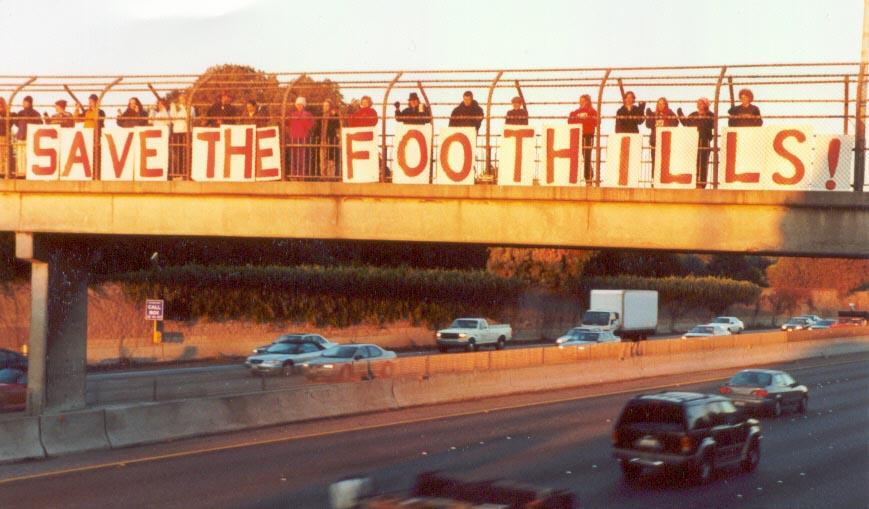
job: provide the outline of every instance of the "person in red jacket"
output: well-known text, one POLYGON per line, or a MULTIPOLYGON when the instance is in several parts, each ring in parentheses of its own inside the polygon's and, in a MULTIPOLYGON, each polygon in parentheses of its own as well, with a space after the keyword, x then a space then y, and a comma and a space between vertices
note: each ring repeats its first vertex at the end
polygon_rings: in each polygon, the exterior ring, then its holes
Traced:
POLYGON ((568 118, 568 124, 578 124, 582 125, 582 145, 584 164, 584 178, 588 184, 593 178, 591 167, 591 152, 594 140, 595 132, 599 123, 598 115, 591 105, 591 98, 587 93, 580 97, 578 109, 571 112, 568 118))
POLYGON ((372 99, 368 96, 362 96, 360 103, 360 108, 349 115, 347 121, 347 127, 351 128, 358 127, 373 127, 377 125, 378 121, 378 116, 376 111, 372 107, 372 99))
POLYGON ((311 142, 309 135, 314 123, 313 115, 306 109, 306 98, 299 95, 294 102, 294 108, 288 113, 286 121, 286 134, 288 149, 288 174, 295 176, 302 176, 307 175, 309 170, 313 169, 310 147, 311 142))
POLYGON ((654 113, 649 109, 646 110, 646 127, 650 129, 650 141, 652 170, 651 172, 652 180, 654 180, 654 174, 656 135, 656 131, 657 127, 675 127, 679 125, 679 121, 677 116, 669 107, 668 100, 664 97, 660 97, 656 104, 656 109, 654 113))

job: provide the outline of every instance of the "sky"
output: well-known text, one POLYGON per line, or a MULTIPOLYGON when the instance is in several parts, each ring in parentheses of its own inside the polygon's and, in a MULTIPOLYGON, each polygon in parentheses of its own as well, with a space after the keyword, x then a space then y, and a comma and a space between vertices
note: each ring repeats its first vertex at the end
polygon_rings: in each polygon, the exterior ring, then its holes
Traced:
POLYGON ((4 48, 0 69, 1 75, 159 73, 198 73, 211 65, 226 63, 244 64, 268 71, 509 68, 665 65, 712 65, 750 63, 857 61, 860 55, 863 3, 859 0, 605 0, 499 1, 333 0, 293 2, 279 0, 133 1, 83 0, 0 0, 0 47, 4 48))

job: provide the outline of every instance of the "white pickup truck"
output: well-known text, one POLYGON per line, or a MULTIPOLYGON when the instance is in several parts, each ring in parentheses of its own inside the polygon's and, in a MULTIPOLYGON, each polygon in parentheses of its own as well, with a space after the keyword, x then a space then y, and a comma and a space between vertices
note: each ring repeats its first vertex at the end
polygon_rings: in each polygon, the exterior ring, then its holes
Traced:
POLYGON ((512 340, 512 330, 509 324, 489 324, 484 318, 460 318, 453 321, 449 328, 438 331, 436 337, 439 352, 446 352, 449 347, 461 347, 468 351, 477 351, 481 345, 493 345, 497 349, 503 349, 507 341, 512 340))

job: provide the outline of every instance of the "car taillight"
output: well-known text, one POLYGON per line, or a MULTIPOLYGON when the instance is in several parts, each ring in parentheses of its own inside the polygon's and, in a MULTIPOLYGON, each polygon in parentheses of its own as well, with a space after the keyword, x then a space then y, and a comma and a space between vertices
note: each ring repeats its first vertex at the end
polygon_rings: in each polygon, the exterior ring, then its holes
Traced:
POLYGON ((733 392, 731 388, 727 386, 721 386, 719 389, 720 394, 729 394, 733 392))
POLYGON ((685 454, 690 453, 693 449, 693 439, 689 436, 682 436, 679 441, 679 445, 681 453, 685 454))
POLYGON ((751 394, 755 396, 763 398, 764 397, 768 396, 768 391, 767 391, 763 389, 758 389, 751 391, 751 394))

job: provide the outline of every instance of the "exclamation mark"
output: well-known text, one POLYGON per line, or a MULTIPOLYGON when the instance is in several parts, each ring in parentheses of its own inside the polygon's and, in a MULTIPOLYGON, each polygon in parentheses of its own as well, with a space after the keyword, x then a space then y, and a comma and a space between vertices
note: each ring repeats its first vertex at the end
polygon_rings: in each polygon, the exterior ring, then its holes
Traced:
POLYGON ((825 188, 832 191, 836 189, 836 184, 833 179, 837 169, 839 158, 841 142, 837 137, 830 140, 828 148, 828 168, 830 176, 830 179, 826 181, 825 188))

